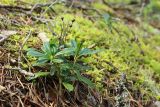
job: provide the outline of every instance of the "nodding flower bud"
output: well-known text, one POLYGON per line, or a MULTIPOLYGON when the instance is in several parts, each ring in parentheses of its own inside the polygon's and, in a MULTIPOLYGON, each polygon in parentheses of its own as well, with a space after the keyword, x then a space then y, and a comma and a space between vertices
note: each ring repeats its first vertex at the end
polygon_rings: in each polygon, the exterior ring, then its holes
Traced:
POLYGON ((52 34, 53 36, 57 36, 57 35, 54 31, 52 34))
POLYGON ((72 23, 75 22, 75 18, 74 20, 73 18, 72 23))
POLYGON ((72 27, 72 23, 69 27, 71 28, 72 27))
POLYGON ((62 22, 64 19, 64 17, 61 17, 62 22))

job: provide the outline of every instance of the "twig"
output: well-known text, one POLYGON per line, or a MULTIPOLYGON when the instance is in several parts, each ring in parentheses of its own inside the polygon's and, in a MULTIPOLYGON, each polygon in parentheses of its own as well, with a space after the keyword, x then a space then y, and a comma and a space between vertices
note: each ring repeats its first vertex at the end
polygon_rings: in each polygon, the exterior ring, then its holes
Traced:
POLYGON ((85 6, 77 5, 72 5, 72 8, 76 8, 84 10, 90 10, 94 11, 99 15, 101 16, 102 15, 100 11, 94 8, 89 8, 85 6))
POLYGON ((30 72, 24 71, 26 70, 21 69, 21 60, 22 54, 22 50, 25 44, 31 35, 31 31, 30 29, 29 33, 23 42, 21 46, 20 44, 19 54, 18 59, 18 66, 17 70, 22 74, 30 76, 34 76, 34 74, 30 72))
POLYGON ((49 5, 47 9, 45 9, 45 11, 41 14, 40 18, 41 16, 41 19, 48 10, 50 8, 55 4, 57 4, 59 0, 55 0, 54 2, 49 5))
MULTIPOLYGON (((49 3, 41 4, 38 3, 34 5, 33 6, 30 10, 30 14, 31 13, 35 10, 39 8, 51 6, 50 5, 53 3, 49 3)), ((59 3, 57 2, 53 4, 59 3)))
POLYGON ((20 79, 19 79, 17 75, 17 79, 20 84, 24 90, 24 86, 20 79))
POLYGON ((125 89, 128 93, 130 98, 129 100, 136 103, 138 106, 139 107, 143 107, 138 101, 134 100, 131 94, 127 88, 125 89))
POLYGON ((17 96, 20 102, 22 107, 25 107, 23 103, 21 98, 19 97, 21 96, 17 96))
POLYGON ((27 63, 27 64, 29 68, 28 67, 29 71, 30 72, 31 72, 31 68, 32 68, 31 64, 27 59, 23 53, 22 55, 23 57, 27 63))
POLYGON ((12 35, 17 34, 17 32, 15 31, 1 31, 0 38, 0 44, 12 35))
POLYGON ((31 4, 29 5, 33 7, 32 8, 28 8, 20 6, 16 6, 6 5, 0 5, 0 9, 3 8, 10 11, 15 12, 15 11, 18 12, 22 12, 26 14, 31 14, 32 12, 38 10, 36 9, 41 9, 43 7, 48 7, 49 5, 49 7, 53 5, 54 4, 59 3, 57 1, 59 0, 56 0, 56 3, 49 3, 41 4, 37 4, 33 5, 31 4))
POLYGON ((111 7, 111 6, 107 1, 103 0, 102 1, 103 3, 108 6, 111 7))
POLYGON ((7 67, 1 67, 0 69, 9 70, 16 70, 20 72, 22 74, 28 76, 34 76, 34 74, 30 72, 27 72, 27 71, 20 68, 14 67, 15 68, 7 67))
MULTIPOLYGON (((38 3, 32 6, 34 7, 32 8, 33 10, 38 8, 47 7, 51 5, 52 3, 39 4, 38 3)), ((58 3, 58 2, 57 1, 57 3, 58 3)), ((54 4, 55 4, 55 3, 54 2, 54 4)))
POLYGON ((31 8, 26 8, 18 6, 14 6, 6 5, 0 5, 0 10, 2 8, 12 10, 10 11, 14 11, 16 8, 16 10, 20 10, 29 11, 30 9, 31 8))
POLYGON ((142 16, 145 5, 145 3, 143 2, 140 9, 139 14, 139 16, 142 16))
POLYGON ((25 44, 29 38, 31 34, 31 31, 29 31, 29 33, 25 39, 20 47, 19 51, 18 64, 18 68, 20 68, 20 67, 21 63, 20 65, 21 62, 22 50, 25 44))

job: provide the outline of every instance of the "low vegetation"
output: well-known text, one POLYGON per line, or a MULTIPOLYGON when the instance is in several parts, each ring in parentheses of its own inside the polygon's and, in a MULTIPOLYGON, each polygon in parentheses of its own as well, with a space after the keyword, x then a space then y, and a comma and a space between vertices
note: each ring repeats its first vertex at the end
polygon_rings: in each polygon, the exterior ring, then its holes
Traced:
POLYGON ((0 43, 0 104, 2 107, 13 106, 35 106, 39 107, 66 106, 78 106, 123 107, 149 107, 160 100, 160 78, 160 31, 159 0, 153 0, 149 2, 146 2, 138 0, 132 1, 134 0, 107 0, 95 0, 78 1, 56 0, 55 2, 48 0, 31 0, 27 1, 23 0, 19 2, 15 0, 2 0, 0 3, 0 30, 9 32, 11 30, 16 32, 0 43), (6 9, 2 7, 7 6, 6 9))

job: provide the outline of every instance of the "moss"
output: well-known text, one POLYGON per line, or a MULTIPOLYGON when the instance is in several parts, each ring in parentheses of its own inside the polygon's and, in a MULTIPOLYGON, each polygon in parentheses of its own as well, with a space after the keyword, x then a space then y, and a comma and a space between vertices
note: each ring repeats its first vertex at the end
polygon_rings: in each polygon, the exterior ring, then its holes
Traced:
POLYGON ((102 70, 98 70, 96 67, 95 69, 87 72, 87 74, 91 75, 93 79, 93 80, 96 84, 96 88, 102 90, 103 86, 102 82, 105 77, 103 70, 102 68, 102 70))
POLYGON ((115 0, 117 1, 113 0, 106 0, 107 2, 116 3, 129 3, 131 1, 129 0, 115 0))
MULTIPOLYGON (((69 36, 67 40, 75 38, 79 40, 85 40, 85 45, 97 49, 103 49, 103 51, 89 58, 84 58, 83 61, 89 62, 89 64, 93 69, 87 72, 88 75, 92 76, 92 80, 96 83, 96 88, 100 90, 110 90, 108 87, 109 85, 114 83, 121 73, 125 73, 127 76, 127 80, 133 82, 133 87, 135 91, 139 90, 144 98, 143 100, 148 100, 150 96, 153 96, 159 98, 160 91, 159 79, 155 80, 160 77, 160 38, 159 31, 152 26, 145 22, 140 25, 128 25, 123 22, 123 20, 118 20, 111 15, 110 14, 110 19, 105 20, 105 17, 96 17, 99 15, 95 12, 91 11, 85 11, 88 16, 92 14, 93 19, 84 15, 83 13, 84 11, 79 10, 70 8, 70 10, 63 5, 59 4, 53 6, 55 13, 49 9, 44 16, 48 18, 56 15, 56 19, 51 20, 52 25, 49 22, 48 26, 42 23, 34 23, 34 25, 26 25, 19 27, 14 27, 15 28, 21 31, 21 35, 15 35, 8 39, 3 45, 4 47, 13 51, 13 54, 18 55, 17 51, 19 48, 19 43, 22 43, 25 38, 26 32, 32 30, 33 34, 27 42, 27 44, 23 47, 24 51, 31 47, 40 48, 41 42, 37 35, 40 32, 45 32, 50 39, 54 38, 52 32, 60 35, 62 22, 61 18, 64 17, 64 22, 66 25, 71 23, 72 18, 76 20, 73 25, 70 32, 67 36, 69 36), (105 81, 109 81, 113 83, 107 83, 107 88, 103 85, 105 81), (106 63, 109 62, 110 64, 106 63)), ((103 14, 110 13, 114 13, 114 11, 105 5, 99 2, 95 4, 93 1, 92 8, 99 10, 103 14)), ((154 13, 153 10, 159 10, 159 1, 153 0, 151 4, 147 6, 148 10, 144 10, 144 13, 149 14, 154 13)), ((12 4, 16 5, 15 0, 1 0, 0 3, 9 5, 12 4)), ((45 3, 49 1, 49 0, 30 0, 25 2, 33 3, 37 3, 37 1, 40 3, 45 3)), ((10 23, 5 25, 5 23, 0 23, 0 27, 8 26, 7 28, 13 27, 10 23)), ((112 0, 108 1, 115 2, 124 2, 128 4, 129 0, 118 0, 116 1, 112 0)), ((28 60, 33 64, 35 59, 34 59, 28 57, 28 60)), ((14 18, 16 14, 9 14, 8 17, 10 18, 14 18)), ((22 63, 24 69, 26 69, 28 66, 24 63, 22 63)))
POLYGON ((34 4, 39 3, 46 3, 50 1, 48 0, 29 0, 25 1, 27 0, 21 0, 25 2, 34 4))
POLYGON ((160 62, 159 62, 155 60, 150 60, 150 65, 156 73, 160 74, 160 62))
POLYGON ((104 12, 114 13, 113 9, 102 3, 93 3, 93 5, 92 3, 93 7, 99 10, 101 10, 99 11, 106 13, 104 12))
POLYGON ((11 5, 15 5, 16 4, 16 0, 1 0, 0 3, 0 4, 11 5))

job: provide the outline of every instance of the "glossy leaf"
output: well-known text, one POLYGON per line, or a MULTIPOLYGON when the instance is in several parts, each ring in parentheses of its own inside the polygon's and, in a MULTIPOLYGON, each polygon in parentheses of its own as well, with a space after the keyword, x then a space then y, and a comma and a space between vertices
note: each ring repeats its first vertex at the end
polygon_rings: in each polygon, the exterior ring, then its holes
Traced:
POLYGON ((72 84, 65 82, 62 83, 63 85, 69 92, 74 90, 74 88, 72 84))
POLYGON ((51 53, 54 54, 57 52, 57 47, 56 46, 52 46, 51 49, 51 53))
POLYGON ((74 52, 74 48, 66 48, 56 54, 55 56, 64 55, 68 54, 72 54, 74 52))
POLYGON ((51 54, 51 50, 49 42, 45 42, 43 45, 42 50, 47 53, 50 54, 51 54))
POLYGON ((71 40, 71 43, 72 47, 76 48, 77 46, 77 42, 75 40, 71 40))
POLYGON ((78 80, 83 82, 89 86, 89 87, 93 88, 94 86, 93 82, 85 77, 81 76, 80 72, 78 71, 76 71, 76 74, 78 78, 78 80))
POLYGON ((46 55, 42 55, 44 56, 39 57, 36 63, 32 65, 35 66, 41 66, 46 65, 49 60, 49 59, 46 55))
POLYGON ((49 57, 46 55, 39 57, 38 60, 49 60, 49 57))
POLYGON ((53 59, 52 62, 57 63, 62 63, 64 61, 61 59, 53 59))
POLYGON ((84 49, 80 51, 79 55, 81 56, 85 55, 89 55, 94 54, 100 52, 100 50, 93 50, 86 48, 84 48, 84 49))
POLYGON ((75 50, 75 54, 77 57, 82 48, 84 42, 82 41, 79 43, 77 43, 77 46, 75 50))
POLYGON ((47 64, 48 60, 38 60, 37 62, 32 65, 34 66, 43 66, 47 64))
POLYGON ((39 57, 44 56, 44 54, 35 50, 36 49, 29 49, 29 52, 28 50, 27 55, 29 55, 35 57, 39 57))

